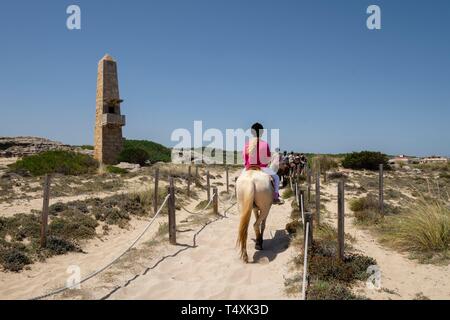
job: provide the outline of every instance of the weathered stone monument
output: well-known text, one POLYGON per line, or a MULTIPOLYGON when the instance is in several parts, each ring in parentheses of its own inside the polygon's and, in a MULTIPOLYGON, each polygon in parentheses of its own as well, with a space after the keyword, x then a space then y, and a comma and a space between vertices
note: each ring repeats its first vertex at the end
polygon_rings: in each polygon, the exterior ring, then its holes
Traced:
POLYGON ((120 105, 123 101, 120 99, 118 82, 117 64, 110 55, 105 55, 99 62, 98 67, 96 105, 96 112, 94 158, 100 162, 106 164, 113 164, 117 163, 117 158, 123 147, 122 128, 125 124, 125 116, 121 114, 120 105))

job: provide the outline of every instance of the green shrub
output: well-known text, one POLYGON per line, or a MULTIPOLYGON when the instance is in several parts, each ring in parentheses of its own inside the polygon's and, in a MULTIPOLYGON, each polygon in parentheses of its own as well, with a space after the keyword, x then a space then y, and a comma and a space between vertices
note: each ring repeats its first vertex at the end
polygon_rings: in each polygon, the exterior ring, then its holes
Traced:
POLYGON ((64 254, 68 252, 81 252, 81 249, 75 244, 70 241, 57 237, 49 237, 47 240, 47 244, 46 249, 48 249, 51 253, 56 255, 60 255, 64 254))
POLYGON ((376 223, 380 222, 381 218, 378 199, 373 196, 369 194, 365 197, 356 199, 352 199, 350 202, 350 208, 354 213, 355 218, 358 223, 366 224, 371 223, 376 223))
POLYGON ((366 210, 378 210, 379 208, 379 204, 377 199, 373 196, 369 194, 365 197, 361 198, 353 199, 350 202, 350 209, 355 212, 358 212, 366 210))
POLYGON ((139 148, 145 150, 149 156, 148 160, 152 163, 160 162, 171 162, 171 150, 163 145, 151 141, 143 140, 124 140, 124 149, 135 148, 139 148))
POLYGON ((32 263, 31 259, 23 252, 17 249, 13 248, 11 249, 10 249, 0 253, 0 261, 3 267, 7 270, 15 272, 22 270, 25 265, 28 265, 32 263))
POLYGON ((40 234, 40 227, 41 223, 40 219, 37 215, 31 214, 24 214, 20 213, 22 214, 17 214, 11 217, 0 218, 0 238, 4 238, 7 234, 11 236, 14 241, 22 241, 27 238, 29 239, 38 238, 40 234))
POLYGON ((119 162, 125 162, 137 164, 144 166, 149 159, 150 161, 150 157, 146 150, 143 149, 139 147, 130 147, 125 149, 119 154, 118 159, 119 162))
POLYGON ((49 225, 49 233, 53 236, 57 237, 71 240, 88 239, 95 237, 96 233, 96 227, 98 226, 98 222, 93 218, 75 210, 64 211, 60 216, 54 218, 49 225))
POLYGON ((24 174, 29 173, 34 176, 39 176, 47 174, 56 173, 67 175, 77 175, 90 173, 94 173, 98 167, 98 162, 88 155, 81 154, 67 151, 48 151, 38 154, 25 157, 13 164, 9 165, 10 170, 19 174, 24 174))
POLYGON ((386 155, 379 152, 364 151, 360 152, 354 152, 350 154, 346 155, 342 162, 342 166, 345 168, 358 170, 365 169, 374 171, 379 169, 379 165, 383 164, 385 169, 389 169, 388 158, 386 155))
POLYGON ((106 170, 108 173, 117 174, 125 174, 129 172, 125 169, 110 165, 109 164, 106 168, 106 170))
POLYGON ((128 213, 120 210, 117 208, 99 207, 97 207, 93 210, 95 218, 100 221, 103 221, 110 225, 119 225, 119 227, 124 228, 127 224, 130 219, 130 217, 128 213))

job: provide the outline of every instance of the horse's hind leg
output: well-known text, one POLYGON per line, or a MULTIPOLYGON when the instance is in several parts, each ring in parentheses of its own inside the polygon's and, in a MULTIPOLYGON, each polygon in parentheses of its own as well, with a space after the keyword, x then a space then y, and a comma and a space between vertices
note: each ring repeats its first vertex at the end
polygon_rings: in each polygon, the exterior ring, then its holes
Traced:
POLYGON ((254 227, 256 238, 255 250, 262 250, 262 246, 258 244, 262 241, 262 236, 260 230, 260 210, 258 209, 254 209, 255 220, 254 227))
POLYGON ((255 248, 258 250, 263 250, 263 237, 266 226, 266 222, 270 209, 271 205, 269 203, 267 207, 260 211, 260 213, 259 218, 257 222, 260 227, 260 237, 258 238, 257 239, 255 248))

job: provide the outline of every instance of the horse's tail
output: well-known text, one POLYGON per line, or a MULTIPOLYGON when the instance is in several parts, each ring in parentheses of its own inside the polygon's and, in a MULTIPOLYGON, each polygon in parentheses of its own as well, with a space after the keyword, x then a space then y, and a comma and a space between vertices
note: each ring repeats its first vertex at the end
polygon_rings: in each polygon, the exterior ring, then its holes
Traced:
POLYGON ((249 224, 254 203, 255 191, 255 187, 253 181, 248 187, 247 185, 243 191, 242 189, 240 193, 243 198, 241 204, 241 216, 239 228, 239 232, 237 241, 237 245, 240 249, 241 258, 243 258, 246 253, 246 245, 248 233, 248 228, 249 224))

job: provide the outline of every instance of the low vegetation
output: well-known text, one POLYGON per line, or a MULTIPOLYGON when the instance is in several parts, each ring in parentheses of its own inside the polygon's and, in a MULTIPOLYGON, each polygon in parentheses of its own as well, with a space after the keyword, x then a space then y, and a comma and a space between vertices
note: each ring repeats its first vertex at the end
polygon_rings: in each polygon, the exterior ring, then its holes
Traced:
MULTIPOLYGON (((145 151, 147 158, 144 160, 148 160, 150 163, 163 162, 171 162, 171 150, 163 145, 151 141, 143 140, 128 140, 128 139, 124 141, 124 150, 131 149, 135 149, 133 150, 139 149, 145 151)), ((130 162, 132 163, 137 163, 139 162, 130 162)), ((125 162, 129 162, 131 161, 123 161, 125 162)), ((139 163, 139 164, 144 165, 140 163, 139 163)))
POLYGON ((319 155, 312 158, 312 167, 313 171, 317 172, 319 170, 323 173, 338 168, 338 163, 334 157, 323 155, 319 155))
POLYGON ((379 169, 379 165, 383 164, 385 169, 389 169, 388 158, 386 155, 379 152, 363 151, 361 152, 354 152, 346 155, 342 162, 342 167, 349 169, 360 170, 365 169, 374 171, 379 169))
POLYGON ((448 260, 450 257, 450 208, 447 202, 440 199, 434 199, 420 198, 413 203, 399 215, 391 218, 378 229, 381 234, 381 241, 400 250, 410 252, 412 256, 418 258, 424 262, 429 262, 443 260, 448 260))
POLYGON ((350 208, 354 213, 355 218, 357 223, 362 224, 374 224, 379 223, 382 219, 378 199, 370 194, 361 198, 357 198, 350 201, 350 208))
POLYGON ((150 161, 150 157, 146 150, 143 149, 139 147, 128 147, 121 151, 121 152, 118 157, 118 162, 126 162, 136 164, 138 164, 142 166, 146 165, 147 161, 150 161))
MULTIPOLYGON (((320 225, 314 224, 314 240, 311 248, 308 253, 309 257, 308 269, 309 281, 309 286, 307 290, 307 300, 348 300, 363 299, 365 298, 354 294, 350 288, 359 281, 364 281, 368 279, 370 275, 367 271, 368 267, 377 264, 375 260, 369 257, 353 253, 351 244, 354 240, 350 235, 345 235, 346 240, 345 249, 346 254, 343 261, 338 259, 337 229, 328 224, 323 221, 320 225)), ((300 214, 298 206, 295 200, 291 202, 292 210, 291 217, 292 221, 286 225, 287 232, 294 238, 292 244, 303 248, 303 224, 300 218, 300 214)), ((301 275, 297 275, 292 278, 286 279, 285 284, 287 293, 292 294, 297 292, 301 286, 302 279, 301 275)), ((292 267, 296 270, 303 270, 304 255, 303 253, 294 258, 292 267)), ((311 204, 304 203, 307 206, 311 204)))
POLYGON ((110 165, 109 164, 106 168, 106 172, 114 174, 125 174, 129 172, 125 169, 110 165))
MULTIPOLYGON (((81 252, 79 244, 82 240, 91 239, 97 236, 97 227, 102 226, 102 230, 107 232, 110 228, 105 226, 116 225, 121 228, 126 228, 132 216, 144 216, 152 212, 153 196, 151 191, 121 194, 101 199, 93 198, 65 203, 55 203, 49 207, 48 245, 46 249, 40 249, 40 211, 34 211, 29 214, 17 214, 11 217, 0 217, 0 263, 5 270, 18 272, 36 260, 41 260, 53 255, 65 254, 70 251, 81 252)), ((166 194, 162 191, 159 196, 159 203, 163 202, 166 194)), ((167 214, 167 207, 162 211, 167 214)))
POLYGON ((38 154, 22 158, 24 159, 19 160, 13 164, 9 165, 10 170, 16 173, 23 175, 31 174, 33 176, 41 176, 47 174, 57 173, 65 175, 78 175, 82 174, 95 173, 98 167, 98 162, 88 155, 67 151, 49 151, 38 154))
MULTIPOLYGON (((352 253, 351 245, 346 245, 346 254, 343 261, 339 260, 337 254, 337 231, 331 226, 323 222, 320 226, 314 226, 314 241, 309 253, 308 273, 309 277, 309 286, 307 290, 307 300, 350 300, 363 299, 365 298, 354 294, 351 289, 358 281, 364 281, 368 279, 370 275, 367 271, 368 267, 377 263, 374 259, 361 255, 352 253)), ((292 293, 298 290, 301 286, 301 277, 297 276, 287 280, 285 284, 287 293, 292 293)), ((297 245, 303 246, 303 232, 299 232, 303 228, 301 222, 288 224, 288 228, 297 228, 296 241, 297 245)), ((304 258, 302 253, 293 260, 294 269, 302 271, 304 258)))

